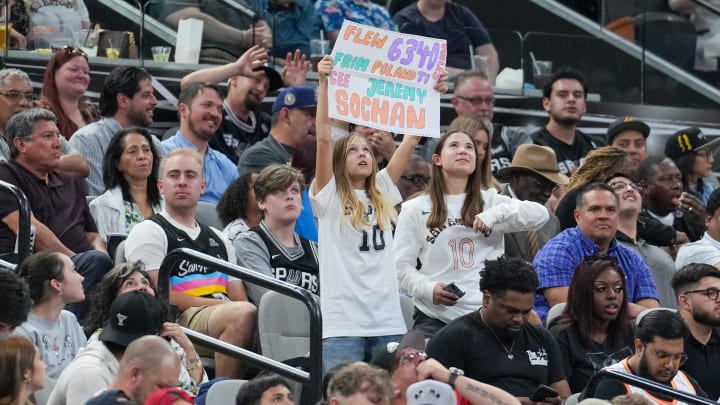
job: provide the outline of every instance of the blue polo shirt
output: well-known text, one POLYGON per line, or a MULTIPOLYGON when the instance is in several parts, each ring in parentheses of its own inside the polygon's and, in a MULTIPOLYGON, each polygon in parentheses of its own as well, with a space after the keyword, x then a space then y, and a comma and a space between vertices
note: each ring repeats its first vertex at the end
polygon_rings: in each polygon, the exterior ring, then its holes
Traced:
MULTIPOLYGON (((235 164, 222 153, 209 147, 204 159, 204 179, 206 182, 205 192, 199 197, 201 201, 217 204, 223 194, 229 185, 238 177, 238 173, 235 164)), ((163 141, 162 144, 166 154, 175 149, 183 147, 191 148, 197 150, 179 131, 175 135, 163 141)))
MULTIPOLYGON (((577 226, 565 230, 547 242, 537 254, 533 263, 539 278, 539 285, 535 300, 534 309, 544 322, 550 305, 542 292, 548 288, 569 286, 577 266, 583 261, 585 257, 599 255, 599 247, 595 242, 584 235, 577 226)), ((648 267, 644 260, 636 252, 618 244, 614 238, 606 254, 607 256, 617 257, 619 266, 625 274, 626 280, 626 291, 628 302, 636 302, 645 298, 658 299, 655 283, 648 267)))

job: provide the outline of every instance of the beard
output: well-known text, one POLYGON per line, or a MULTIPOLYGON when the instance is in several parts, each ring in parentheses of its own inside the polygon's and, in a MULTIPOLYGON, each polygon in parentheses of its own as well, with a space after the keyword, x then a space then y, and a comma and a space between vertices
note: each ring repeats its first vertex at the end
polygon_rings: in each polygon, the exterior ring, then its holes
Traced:
POLYGON ((694 310, 692 313, 693 320, 701 324, 715 327, 720 325, 720 317, 716 316, 715 317, 711 311, 704 311, 694 310))
POLYGON ((638 376, 651 380, 656 381, 662 384, 669 384, 676 375, 678 370, 674 371, 667 381, 663 381, 659 380, 651 374, 646 351, 644 351, 639 363, 638 370, 638 376))
POLYGON ((560 125, 563 126, 573 126, 577 125, 580 121, 582 117, 553 117, 554 121, 560 125))
POLYGON ((246 109, 250 111, 254 111, 261 103, 261 100, 255 95, 249 92, 248 93, 243 102, 244 105, 246 109))
POLYGON ((132 111, 128 111, 127 118, 129 122, 132 126, 147 127, 151 125, 153 121, 149 119, 144 111, 130 110, 132 111))

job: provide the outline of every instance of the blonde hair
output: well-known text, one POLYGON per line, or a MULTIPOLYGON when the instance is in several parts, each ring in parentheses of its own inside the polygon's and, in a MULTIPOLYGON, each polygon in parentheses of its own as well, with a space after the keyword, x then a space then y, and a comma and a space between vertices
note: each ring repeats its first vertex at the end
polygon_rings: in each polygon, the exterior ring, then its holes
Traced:
POLYGON ((204 164, 203 157, 195 150, 191 148, 185 147, 181 148, 174 149, 165 155, 162 159, 160 164, 159 173, 159 178, 162 178, 164 175, 166 162, 170 159, 176 156, 186 156, 191 158, 197 162, 201 168, 200 176, 204 176, 204 164))
POLYGON ((593 182, 604 181, 606 177, 615 173, 624 171, 622 169, 627 160, 627 154, 618 148, 611 146, 604 146, 593 150, 588 153, 580 166, 570 178, 569 182, 565 188, 565 192, 582 187, 593 182))
POLYGON ((495 180, 492 174, 491 165, 491 141, 493 133, 493 129, 491 124, 488 120, 484 120, 472 115, 462 115, 455 118, 450 124, 447 133, 460 132, 470 135, 474 142, 477 132, 482 131, 486 132, 488 139, 487 147, 485 149, 485 155, 483 161, 477 163, 480 167, 481 171, 480 177, 484 189, 493 188, 499 189, 499 185, 495 180))
MULTIPOLYGON (((427 221, 427 228, 435 228, 441 226, 447 219, 448 214, 445 196, 445 186, 442 168, 434 163, 431 170, 431 176, 428 190, 432 205, 432 209, 427 221)), ((479 165, 476 165, 475 170, 469 175, 465 190, 466 194, 461 213, 461 219, 464 226, 472 226, 476 215, 484 210, 484 201, 480 190, 484 189, 482 175, 478 170, 479 165)), ((476 154, 477 152, 477 146, 474 137, 462 131, 449 131, 440 138, 434 152, 435 155, 440 155, 449 136, 459 132, 469 137, 472 142, 476 154)))
POLYGON ((390 381, 390 374, 385 370, 371 366, 363 362, 355 362, 340 369, 330 380, 328 384, 328 398, 336 398, 342 404, 355 393, 361 393, 370 394, 372 399, 378 403, 388 403, 392 401, 393 395, 393 388, 390 381))
MULTIPOLYGON (((365 217, 365 205, 357 196, 351 182, 350 175, 347 170, 347 164, 348 148, 351 142, 357 139, 362 139, 366 144, 367 142, 363 136, 354 132, 334 142, 332 155, 333 171, 341 203, 346 215, 350 217, 350 224, 356 230, 361 230, 363 226, 371 225, 365 217)), ((376 211, 377 217, 377 223, 380 230, 387 231, 391 229, 392 224, 397 218, 397 211, 387 198, 376 186, 377 162, 371 150, 370 151, 372 172, 365 180, 364 188, 367 196, 376 211)))

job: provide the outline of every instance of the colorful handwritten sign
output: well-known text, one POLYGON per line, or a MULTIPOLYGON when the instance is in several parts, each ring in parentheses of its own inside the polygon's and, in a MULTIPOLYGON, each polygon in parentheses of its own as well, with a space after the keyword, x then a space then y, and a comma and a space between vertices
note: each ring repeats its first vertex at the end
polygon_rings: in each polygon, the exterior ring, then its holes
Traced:
POLYGON ((433 137, 440 137, 440 94, 432 88, 444 71, 447 52, 447 41, 432 38, 398 33, 355 23, 345 20, 339 34, 332 53, 334 67, 329 80, 329 117, 395 133, 433 137))

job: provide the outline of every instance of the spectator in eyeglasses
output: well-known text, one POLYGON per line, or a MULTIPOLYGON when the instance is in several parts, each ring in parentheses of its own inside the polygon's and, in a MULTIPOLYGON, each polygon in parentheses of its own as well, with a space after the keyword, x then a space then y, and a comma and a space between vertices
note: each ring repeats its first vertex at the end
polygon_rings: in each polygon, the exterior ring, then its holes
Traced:
MULTIPOLYGON (((687 359, 684 346, 684 339, 688 332, 687 327, 680 316, 673 311, 660 309, 646 314, 639 322, 636 330, 634 344, 635 354, 615 364, 609 366, 604 369, 639 376, 680 391, 703 397, 708 397, 696 380, 679 368, 687 359)), ((586 395, 601 399, 611 399, 617 396, 632 393, 642 394, 655 403, 676 402, 673 398, 647 391, 636 386, 625 384, 618 380, 605 377, 599 384, 594 393, 583 393, 586 395)))
POLYGON ((403 199, 405 201, 416 194, 426 190, 430 177, 430 165, 419 155, 413 154, 410 159, 398 182, 398 188, 403 199))
MULTIPOLYGON (((6 132, 6 126, 10 118, 17 113, 32 108, 37 97, 34 93, 31 81, 27 73, 21 70, 12 68, 0 70, 0 161, 8 161, 11 157, 6 132)), ((81 177, 87 177, 90 169, 84 158, 75 148, 71 146, 65 138, 60 138, 62 154, 60 159, 58 169, 76 174, 81 177)))
MULTIPOLYGON (((485 73, 478 70, 469 70, 457 75, 454 82, 454 92, 451 102, 458 116, 465 115, 471 115, 483 120, 493 121, 495 97, 493 88, 485 73)), ((491 168, 493 175, 497 175, 499 169, 510 165, 513 157, 519 145, 532 142, 530 134, 520 130, 506 126, 501 123, 493 122, 490 137, 490 147, 493 151, 491 158, 491 168)), ((427 149, 432 151, 431 147, 427 149)))
POLYGON ((619 244, 638 253, 648 265, 656 285, 660 306, 668 308, 677 308, 677 299, 671 287, 670 282, 675 272, 675 265, 673 259, 668 252, 659 247, 646 242, 638 232, 638 218, 642 208, 642 198, 640 186, 629 176, 618 172, 609 177, 606 182, 614 191, 619 200, 618 221, 617 231, 615 236, 619 244))
POLYGON ((715 189, 715 185, 702 179, 711 176, 714 159, 713 155, 720 143, 720 137, 712 140, 707 139, 700 129, 696 127, 680 129, 667 139, 664 152, 666 156, 672 159, 682 174, 683 191, 696 197, 706 205, 711 192, 715 189))
POLYGON ((681 366, 682 370, 695 377, 700 385, 710 398, 715 400, 720 397, 720 387, 717 383, 717 377, 720 372, 720 314, 718 310, 718 301, 720 289, 720 270, 708 264, 695 263, 685 266, 676 273, 672 280, 672 285, 676 293, 679 305, 679 314, 684 320, 690 332, 685 339, 685 350, 689 359, 681 366))
POLYGON ((658 299, 656 287, 647 264, 638 254, 619 244, 615 238, 618 222, 619 199, 611 187, 603 183, 591 183, 578 194, 574 214, 578 226, 564 230, 546 243, 538 253, 533 263, 536 269, 540 282, 534 308, 540 317, 544 320, 550 307, 556 304, 567 301, 568 287, 577 266, 588 256, 612 256, 618 260, 620 268, 625 272, 627 279, 627 293, 632 315, 637 315, 643 308, 658 307, 658 299))
POLYGON ((409 331, 402 339, 399 344, 391 343, 380 348, 373 357, 370 364, 383 368, 390 373, 390 380, 394 389, 393 405, 405 405, 408 400, 408 388, 424 386, 430 388, 444 387, 452 393, 452 398, 457 400, 457 405, 489 405, 499 403, 507 405, 519 405, 519 401, 510 394, 500 389, 460 374, 459 369, 448 369, 436 360, 429 358, 425 352, 425 339, 422 333, 418 331, 409 331))
MULTIPOLYGON (((559 171, 554 152, 551 148, 530 144, 526 144, 519 147, 511 165, 500 170, 498 174, 507 178, 509 182, 501 187, 501 194, 524 201, 532 201, 544 206, 553 193, 559 186, 567 184, 569 179, 559 171)), ((560 232, 560 226, 557 217, 549 212, 549 219, 538 231, 524 231, 505 234, 505 254, 512 257, 519 257, 531 262, 539 250, 550 239, 560 232)))

